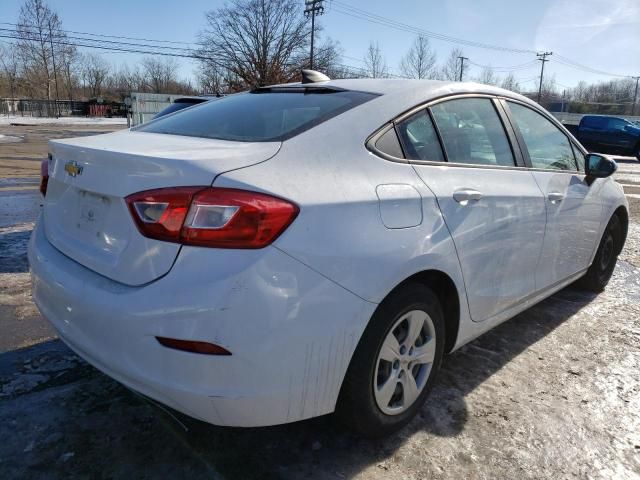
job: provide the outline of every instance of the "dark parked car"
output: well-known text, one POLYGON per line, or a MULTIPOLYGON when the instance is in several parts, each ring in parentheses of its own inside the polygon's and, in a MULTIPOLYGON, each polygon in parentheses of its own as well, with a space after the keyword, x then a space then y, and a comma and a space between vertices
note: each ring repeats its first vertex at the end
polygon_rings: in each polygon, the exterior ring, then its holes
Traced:
POLYGON ((584 146, 590 150, 605 153, 636 156, 640 161, 640 125, 618 117, 595 115, 587 115, 582 118, 578 127, 577 138, 584 146))
POLYGON ((191 97, 184 97, 178 98, 170 105, 155 115, 154 118, 155 119, 198 104, 208 101, 216 99, 221 97, 213 96, 195 96, 191 97))

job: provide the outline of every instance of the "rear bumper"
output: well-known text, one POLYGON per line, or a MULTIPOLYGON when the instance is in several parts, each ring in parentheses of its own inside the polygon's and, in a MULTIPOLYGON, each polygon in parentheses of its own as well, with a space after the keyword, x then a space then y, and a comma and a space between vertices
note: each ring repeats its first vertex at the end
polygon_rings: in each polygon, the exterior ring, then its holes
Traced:
POLYGON ((186 414, 213 424, 235 426, 260 426, 291 422, 333 412, 343 377, 356 344, 376 305, 363 300, 273 247, 241 251, 183 247, 171 271, 159 280, 141 287, 125 286, 92 272, 59 252, 48 242, 39 221, 29 245, 34 300, 40 310, 74 351, 108 375, 131 388, 186 414), (160 345, 155 336, 212 342, 227 348, 232 356, 211 356, 171 350, 160 345))

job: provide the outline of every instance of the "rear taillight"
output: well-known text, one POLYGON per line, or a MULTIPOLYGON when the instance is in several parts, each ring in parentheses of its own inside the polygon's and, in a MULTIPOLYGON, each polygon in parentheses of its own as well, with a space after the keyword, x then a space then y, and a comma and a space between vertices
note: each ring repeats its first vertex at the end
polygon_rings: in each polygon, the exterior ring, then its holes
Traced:
POLYGON ((46 196, 47 187, 48 185, 49 173, 48 168, 49 170, 49 159, 45 160, 42 160, 40 165, 41 173, 40 184, 39 189, 42 195, 46 196))
POLYGON ((151 238, 190 245, 223 248, 241 248, 252 249, 265 247, 274 241, 296 217, 299 211, 296 205, 288 201, 265 194, 243 190, 209 187, 176 187, 145 191, 128 196, 126 200, 132 215, 141 233, 151 238))

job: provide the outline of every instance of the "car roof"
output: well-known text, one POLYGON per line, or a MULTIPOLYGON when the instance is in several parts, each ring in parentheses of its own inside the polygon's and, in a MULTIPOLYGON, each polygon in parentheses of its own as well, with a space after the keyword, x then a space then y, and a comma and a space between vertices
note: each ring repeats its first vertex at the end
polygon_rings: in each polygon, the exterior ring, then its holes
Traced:
POLYGON ((615 115, 611 115, 591 114, 586 114, 588 115, 583 115, 582 119, 589 118, 611 118, 629 121, 629 120, 621 116, 615 115))
POLYGON ((433 80, 411 79, 387 79, 359 78, 357 79, 339 79, 321 82, 305 83, 291 83, 275 85, 264 88, 331 88, 367 92, 382 95, 390 95, 398 97, 411 96, 418 94, 426 101, 449 95, 464 94, 482 94, 509 97, 540 108, 538 104, 524 96, 508 90, 493 86, 474 82, 464 82, 433 80))

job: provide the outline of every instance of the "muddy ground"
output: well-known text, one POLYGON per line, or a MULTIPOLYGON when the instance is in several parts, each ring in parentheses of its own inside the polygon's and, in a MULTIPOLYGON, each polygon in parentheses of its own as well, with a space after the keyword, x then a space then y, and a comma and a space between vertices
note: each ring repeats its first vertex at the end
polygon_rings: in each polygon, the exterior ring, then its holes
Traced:
POLYGON ((44 139, 87 133, 92 128, 10 127, 3 134, 25 138, 21 144, 0 144, 0 440, 0 478, 207 478, 226 479, 265 478, 451 479, 470 478, 640 478, 640 223, 640 163, 622 160, 617 178, 624 186, 631 205, 632 222, 627 243, 608 289, 598 297, 570 287, 507 322, 446 358, 436 387, 419 416, 404 431, 388 439, 372 442, 360 440, 336 427, 330 416, 286 426, 257 429, 217 428, 154 406, 89 366, 58 340, 34 307, 30 297, 26 245, 39 205, 36 175, 39 161, 46 153, 44 139))

